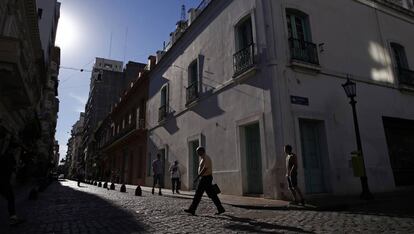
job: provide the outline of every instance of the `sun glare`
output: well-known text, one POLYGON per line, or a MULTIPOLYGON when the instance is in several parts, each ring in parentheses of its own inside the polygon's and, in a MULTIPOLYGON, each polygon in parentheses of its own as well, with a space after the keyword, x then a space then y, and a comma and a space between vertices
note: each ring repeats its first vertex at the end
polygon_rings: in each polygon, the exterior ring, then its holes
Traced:
POLYGON ((56 44, 63 49, 67 50, 69 49, 73 49, 79 39, 80 34, 78 29, 79 25, 77 24, 72 16, 64 13, 62 13, 59 20, 56 38, 56 44))

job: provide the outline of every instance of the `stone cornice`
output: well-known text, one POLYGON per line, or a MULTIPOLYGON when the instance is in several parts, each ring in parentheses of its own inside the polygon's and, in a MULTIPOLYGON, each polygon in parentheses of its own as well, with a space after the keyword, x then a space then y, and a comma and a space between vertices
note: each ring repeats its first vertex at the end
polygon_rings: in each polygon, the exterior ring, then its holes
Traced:
POLYGON ((365 3, 369 3, 370 2, 375 4, 379 4, 386 7, 391 10, 395 11, 401 14, 414 18, 414 11, 403 7, 403 6, 394 1, 388 0, 357 0, 357 1, 365 3))

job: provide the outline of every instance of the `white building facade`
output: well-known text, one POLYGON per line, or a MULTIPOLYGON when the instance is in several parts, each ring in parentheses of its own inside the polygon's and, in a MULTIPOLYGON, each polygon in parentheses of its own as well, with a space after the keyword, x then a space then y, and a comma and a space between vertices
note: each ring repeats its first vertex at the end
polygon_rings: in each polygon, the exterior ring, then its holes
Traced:
MULTIPOLYGON (((359 178, 353 176, 350 152, 356 150, 355 135, 351 106, 341 85, 349 78, 357 84, 357 110, 368 181, 371 191, 376 192, 392 190, 399 186, 414 184, 409 180, 414 174, 413 156, 414 128, 414 71, 414 45, 414 13, 410 8, 411 1, 383 1, 351 0, 330 1, 316 0, 311 2, 296 0, 279 1, 269 0, 256 0, 219 1, 215 0, 196 12, 197 18, 189 19, 191 23, 175 42, 165 53, 159 53, 158 63, 150 75, 147 119, 149 131, 148 162, 152 161, 157 153, 162 154, 168 179, 167 167, 176 159, 181 165, 183 188, 192 189, 198 161, 194 148, 202 144, 213 161, 214 178, 224 193, 239 195, 259 195, 272 198, 286 198, 288 194, 286 180, 284 145, 291 144, 298 156, 299 170, 299 186, 308 194, 356 194, 361 191, 359 178)), ((151 183, 150 163, 147 165, 147 182, 151 183)))

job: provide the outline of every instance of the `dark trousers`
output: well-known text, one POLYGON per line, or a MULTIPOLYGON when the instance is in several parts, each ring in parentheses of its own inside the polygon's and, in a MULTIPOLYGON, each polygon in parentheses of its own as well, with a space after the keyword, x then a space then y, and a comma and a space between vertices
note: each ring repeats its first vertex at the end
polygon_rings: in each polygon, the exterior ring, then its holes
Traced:
POLYGON ((12 216, 16 214, 15 203, 15 198, 13 190, 11 184, 7 181, 1 181, 0 184, 0 194, 7 200, 8 204, 8 208, 9 216, 12 216))
POLYGON ((212 187, 212 183, 213 177, 211 176, 203 176, 200 181, 197 187, 195 195, 193 199, 193 201, 189 209, 195 211, 197 208, 199 204, 204 193, 205 191, 207 194, 212 200, 219 211, 224 209, 217 195, 213 190, 212 187))
POLYGON ((153 190, 158 183, 159 190, 160 189, 161 191, 162 185, 162 174, 155 174, 153 177, 153 190))
POLYGON ((174 191, 178 191, 179 189, 179 182, 180 184, 179 178, 173 178, 171 179, 172 185, 172 190, 174 194, 174 191))

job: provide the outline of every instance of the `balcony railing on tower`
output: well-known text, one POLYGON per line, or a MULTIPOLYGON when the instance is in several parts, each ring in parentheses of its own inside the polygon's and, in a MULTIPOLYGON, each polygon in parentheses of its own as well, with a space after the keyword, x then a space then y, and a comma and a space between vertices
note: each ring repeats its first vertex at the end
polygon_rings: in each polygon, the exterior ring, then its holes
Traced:
POLYGON ((194 101, 199 97, 198 86, 198 82, 193 82, 191 85, 186 88, 186 104, 188 104, 194 101))
POLYGON ((254 44, 250 44, 249 46, 240 50, 233 55, 234 72, 234 76, 236 76, 246 71, 250 68, 254 66, 254 44))
POLYGON ((317 48, 316 44, 302 40, 293 38, 289 38, 289 45, 290 49, 291 57, 292 60, 296 60, 312 64, 319 65, 319 62, 317 48))

